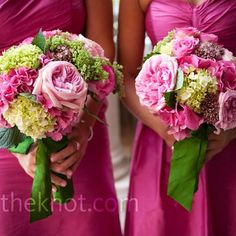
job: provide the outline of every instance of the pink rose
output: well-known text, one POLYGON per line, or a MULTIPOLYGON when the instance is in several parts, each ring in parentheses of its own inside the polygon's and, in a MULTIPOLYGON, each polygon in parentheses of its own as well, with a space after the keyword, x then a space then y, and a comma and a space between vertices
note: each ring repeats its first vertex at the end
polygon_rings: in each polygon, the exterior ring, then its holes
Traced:
POLYGON ((213 34, 209 34, 201 32, 200 37, 200 41, 202 42, 206 42, 217 43, 218 41, 218 36, 213 34))
POLYGON ((210 68, 211 74, 213 75, 217 78, 219 90, 223 92, 224 92, 229 89, 236 90, 236 66, 233 62, 227 61, 218 61, 215 65, 210 68))
POLYGON ((172 109, 168 107, 166 107, 163 109, 157 114, 160 118, 165 124, 169 125, 169 132, 167 133, 174 135, 175 139, 178 141, 182 140, 189 136, 190 136, 190 130, 197 130, 202 123, 202 118, 200 117, 195 113, 188 107, 186 106, 182 106, 182 109, 172 109))
POLYGON ((89 80, 88 85, 89 91, 90 91, 95 94, 98 99, 102 100, 106 97, 114 90, 115 86, 115 75, 113 70, 110 66, 106 65, 102 68, 108 73, 108 77, 106 80, 90 81, 89 80))
POLYGON ((232 90, 229 90, 224 93, 220 93, 219 98, 219 121, 216 125, 217 128, 225 130, 232 129, 236 127, 236 91, 232 90))
POLYGON ((178 39, 178 38, 173 40, 173 52, 175 56, 179 58, 182 57, 190 55, 195 49, 199 42, 199 39, 192 36, 187 36, 189 37, 186 37, 178 39))
POLYGON ((102 47, 97 43, 89 39, 84 37, 84 36, 80 34, 77 38, 85 44, 84 46, 86 50, 90 53, 92 57, 100 57, 105 58, 104 51, 102 47))
POLYGON ((165 106, 165 102, 164 95, 165 92, 172 91, 175 87, 176 83, 176 79, 178 64, 175 58, 165 55, 155 55, 150 58, 144 63, 142 68, 136 79, 136 83, 135 84, 136 88, 136 92, 139 98, 141 105, 146 106, 150 111, 154 113, 158 112, 161 108, 165 106))
POLYGON ((186 37, 192 36, 196 38, 199 38, 200 34, 200 31, 193 27, 184 27, 182 28, 176 28, 174 35, 174 38, 177 39, 182 39, 186 37))
POLYGON ((46 66, 39 70, 39 74, 34 86, 33 94, 38 95, 43 95, 47 99, 51 101, 54 107, 60 108, 65 107, 75 110, 80 111, 83 107, 86 99, 87 93, 87 83, 83 79, 78 71, 74 65, 68 62, 64 61, 52 61, 54 62, 49 62, 46 66))
POLYGON ((232 52, 226 49, 224 49, 224 55, 222 56, 222 60, 227 61, 231 61, 235 63, 236 62, 236 58, 234 57, 232 52))

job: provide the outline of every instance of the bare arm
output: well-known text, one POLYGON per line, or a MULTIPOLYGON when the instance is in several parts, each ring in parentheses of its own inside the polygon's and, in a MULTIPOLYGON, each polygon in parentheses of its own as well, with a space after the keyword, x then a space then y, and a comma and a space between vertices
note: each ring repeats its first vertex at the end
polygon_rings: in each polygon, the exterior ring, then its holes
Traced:
POLYGON ((142 63, 143 57, 144 44, 145 30, 145 15, 140 6, 139 0, 121 0, 120 3, 119 26, 118 47, 118 57, 119 63, 123 65, 124 69, 125 87, 126 95, 123 101, 132 114, 135 116, 145 124, 156 132, 163 138, 164 138, 169 145, 172 145, 174 141, 173 137, 167 134, 167 127, 164 126, 157 117, 155 117, 145 108, 140 105, 138 98, 135 92, 135 77, 137 76, 138 70, 142 63))

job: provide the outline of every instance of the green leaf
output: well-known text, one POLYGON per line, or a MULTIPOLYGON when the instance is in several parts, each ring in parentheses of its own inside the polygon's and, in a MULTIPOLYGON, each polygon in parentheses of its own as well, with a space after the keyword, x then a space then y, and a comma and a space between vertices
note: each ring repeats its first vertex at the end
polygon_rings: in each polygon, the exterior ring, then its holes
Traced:
POLYGON ((12 153, 26 154, 28 153, 31 146, 34 142, 34 140, 30 137, 26 137, 23 142, 22 142, 17 145, 10 148, 9 147, 9 151, 14 152, 12 153))
MULTIPOLYGON (((63 149, 68 145, 68 141, 67 137, 63 137, 61 141, 56 142, 50 138, 41 139, 38 143, 38 147, 36 155, 36 172, 33 184, 31 196, 30 215, 30 222, 34 222, 46 218, 52 214, 51 209, 51 182, 50 173, 51 173, 49 165, 49 157, 52 153, 57 152, 63 149)), ((67 182, 67 186, 63 187, 57 186, 57 192, 53 194, 55 202, 61 204, 66 203, 72 199, 74 194, 73 184, 72 180, 67 179, 66 175, 57 174, 59 173, 53 173, 61 178, 65 179, 67 182)))
POLYGON ((177 79, 176 84, 175 91, 181 89, 183 87, 184 81, 184 75, 183 70, 179 68, 178 71, 177 75, 177 79))
POLYGON ((38 47, 44 52, 45 52, 46 44, 46 40, 41 30, 40 30, 33 40, 32 43, 34 45, 38 47))
POLYGON ((29 93, 19 93, 19 95, 24 97, 34 102, 38 101, 36 100, 36 96, 29 93))
POLYGON ((36 170, 32 188, 30 206, 30 221, 31 223, 45 218, 51 215, 52 214, 51 207, 51 190, 52 186, 51 181, 49 163, 49 154, 46 146, 43 141, 44 140, 39 140, 38 143, 38 148, 36 154, 36 170))
POLYGON ((23 140, 27 137, 23 134, 22 134, 16 126, 15 126, 11 128, 0 128, 0 148, 10 148, 10 147, 18 145, 20 142, 25 141, 23 140))
POLYGON ((199 129, 194 136, 185 139, 174 144, 174 149, 171 162, 170 173, 168 185, 168 195, 175 200, 187 210, 191 211, 194 194, 197 190, 198 186, 198 180, 200 171, 205 161, 205 157, 206 153, 208 140, 207 139, 207 127, 204 125, 199 128, 199 129))
POLYGON ((167 105, 168 106, 174 109, 176 104, 176 93, 173 91, 168 92, 164 93, 164 97, 167 105))

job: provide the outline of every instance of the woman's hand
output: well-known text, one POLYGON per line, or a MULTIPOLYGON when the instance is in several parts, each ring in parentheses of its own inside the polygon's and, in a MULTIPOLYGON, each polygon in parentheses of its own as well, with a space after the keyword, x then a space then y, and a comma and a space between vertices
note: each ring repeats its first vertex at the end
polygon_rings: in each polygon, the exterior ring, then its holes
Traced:
POLYGON ((206 155, 206 159, 207 161, 211 160, 214 156, 223 150, 232 140, 236 138, 236 129, 231 129, 233 130, 229 130, 221 132, 219 135, 217 135, 213 133, 209 135, 208 140, 208 146, 206 155))
MULTIPOLYGON (((36 169, 36 158, 37 144, 33 144, 30 150, 27 155, 13 153, 13 155, 15 155, 18 160, 19 163, 26 173, 33 178, 34 178, 36 169)), ((54 185, 58 185, 64 187, 67 185, 66 181, 60 178, 53 174, 51 174, 51 180, 54 185)))
POLYGON ((88 139, 90 135, 90 129, 84 123, 80 123, 78 126, 73 129, 73 131, 69 136, 70 142, 68 146, 59 152, 51 155, 51 168, 53 171, 67 175, 68 178, 71 178, 72 175, 79 165, 86 151, 88 143, 88 139))

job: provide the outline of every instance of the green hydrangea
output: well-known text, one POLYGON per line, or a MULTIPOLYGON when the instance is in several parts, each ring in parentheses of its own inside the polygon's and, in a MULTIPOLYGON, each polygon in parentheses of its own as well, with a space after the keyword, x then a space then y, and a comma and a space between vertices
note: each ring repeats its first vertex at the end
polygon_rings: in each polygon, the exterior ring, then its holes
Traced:
POLYGON ((62 45, 67 46, 73 50, 73 51, 77 51, 83 49, 83 45, 85 44, 78 40, 77 39, 72 41, 72 40, 69 39, 69 34, 67 33, 65 33, 61 35, 55 35, 46 40, 46 50, 54 51, 58 48, 57 47, 62 45))
POLYGON ((185 77, 183 87, 179 90, 177 92, 177 99, 181 104, 185 104, 192 108, 195 112, 200 113, 200 106, 203 100, 204 100, 207 93, 216 93, 217 91, 217 83, 216 79, 208 74, 206 70, 200 69, 195 71, 190 70, 188 74, 185 77))
POLYGON ((170 55, 172 54, 168 52, 171 50, 172 53, 172 41, 174 37, 174 32, 176 31, 170 31, 166 37, 162 40, 158 42, 154 48, 153 52, 156 54, 160 54, 164 53, 161 51, 167 51, 169 56, 170 55), (168 47, 168 51, 167 49, 168 47))
POLYGON ((172 43, 173 43, 172 41, 174 37, 174 31, 170 31, 166 37, 162 40, 157 43, 152 52, 148 54, 144 57, 144 61, 145 61, 154 55, 159 54, 163 54, 170 55, 171 57, 172 53, 172 43))
POLYGON ((34 139, 40 139, 46 137, 45 134, 54 130, 55 123, 56 123, 54 119, 47 113, 44 111, 42 106, 38 103, 27 97, 19 95, 18 97, 14 99, 12 103, 10 104, 9 108, 3 115, 4 117, 13 128, 16 125, 21 132, 22 133, 33 138, 34 139))
POLYGON ((113 68, 115 72, 116 81, 116 85, 114 93, 118 93, 120 97, 124 97, 125 96, 124 91, 124 86, 123 75, 122 71, 123 67, 116 62, 115 61, 112 65, 113 68))
POLYGON ((0 55, 0 72, 7 73, 11 70, 13 69, 17 69, 21 67, 25 67, 31 69, 36 69, 40 66, 40 61, 39 57, 42 52, 41 51, 37 46, 25 44, 17 47, 12 47, 5 51, 1 57, 0 55))
POLYGON ((73 60, 72 58, 73 63, 77 68, 80 73, 84 79, 85 81, 94 80, 101 80, 106 79, 108 78, 108 74, 107 72, 103 70, 103 65, 107 64, 107 61, 100 58, 93 58, 86 50, 82 49, 82 50, 73 51, 73 60))

